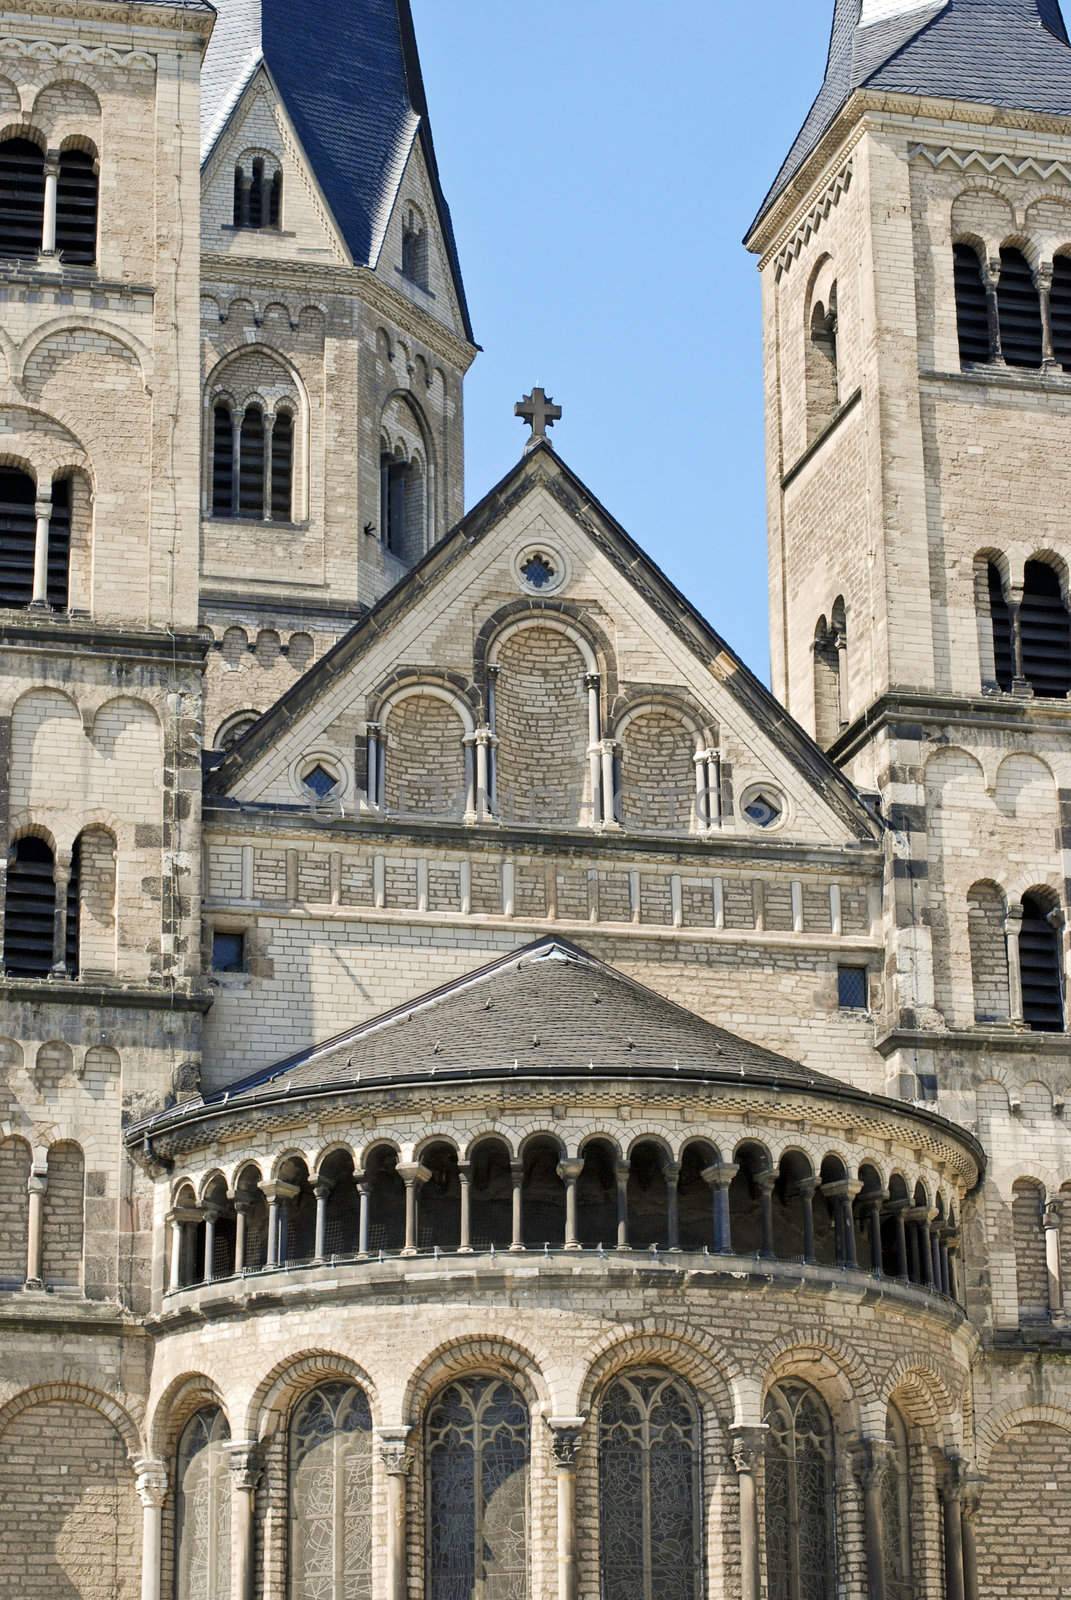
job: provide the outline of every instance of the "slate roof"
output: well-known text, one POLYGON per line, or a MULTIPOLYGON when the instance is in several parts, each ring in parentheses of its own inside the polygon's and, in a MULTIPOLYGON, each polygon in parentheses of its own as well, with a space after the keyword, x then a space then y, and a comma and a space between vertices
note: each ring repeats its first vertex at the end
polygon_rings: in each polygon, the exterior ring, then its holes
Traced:
POLYGON ((263 65, 269 72, 356 265, 375 267, 408 158, 419 139, 423 150, 468 339, 472 334, 451 218, 441 187, 409 0, 233 0, 213 0, 219 16, 204 61, 201 80, 202 161, 207 160, 256 70, 263 65))
POLYGON ((1058 0, 936 0, 930 4, 890 3, 872 8, 890 13, 861 26, 863 0, 836 0, 825 78, 818 95, 748 234, 752 231, 816 147, 854 90, 865 88, 893 93, 957 100, 1060 116, 1071 116, 1071 48, 1058 0))

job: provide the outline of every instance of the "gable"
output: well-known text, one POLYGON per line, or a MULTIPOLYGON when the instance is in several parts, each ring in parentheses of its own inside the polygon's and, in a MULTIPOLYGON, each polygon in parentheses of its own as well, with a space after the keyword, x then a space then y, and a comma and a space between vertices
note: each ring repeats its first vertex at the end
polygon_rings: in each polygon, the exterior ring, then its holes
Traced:
POLYGON ((233 748, 213 784, 240 803, 276 807, 306 806, 305 767, 325 758, 341 779, 336 796, 347 814, 376 809, 458 819, 472 807, 481 726, 494 722, 495 820, 526 827, 590 828, 615 787, 618 820, 629 834, 709 832, 712 838, 838 846, 877 836, 878 828, 852 789, 547 446, 534 451, 362 622, 233 748), (749 800, 771 800, 781 811, 772 828, 759 827, 744 814, 749 800), (438 798, 418 793, 430 769, 444 773, 438 798), (389 783, 370 770, 381 758, 368 748, 371 722, 389 783))

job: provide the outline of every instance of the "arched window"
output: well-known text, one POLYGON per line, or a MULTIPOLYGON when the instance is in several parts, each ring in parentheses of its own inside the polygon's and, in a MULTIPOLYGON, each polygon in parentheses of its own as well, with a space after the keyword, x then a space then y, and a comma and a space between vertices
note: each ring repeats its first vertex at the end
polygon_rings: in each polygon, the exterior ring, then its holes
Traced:
POLYGON ((954 283, 960 358, 963 365, 988 362, 992 357, 987 294, 978 253, 972 245, 961 242, 954 244, 954 283))
POLYGON ((0 605, 21 608, 28 606, 32 600, 36 525, 35 509, 36 485, 27 473, 10 469, 0 469, 0 605))
POLYGON ((828 625, 824 616, 820 618, 816 628, 814 644, 814 681, 816 741, 824 746, 831 744, 846 724, 846 684, 844 680, 847 642, 845 603, 839 597, 834 605, 828 625))
POLYGON ((265 422, 263 411, 259 405, 250 404, 246 408, 240 427, 238 473, 238 500, 237 513, 240 518, 260 519, 264 517, 265 501, 265 422))
POLYGON ((1002 576, 996 563, 990 561, 987 565, 988 597, 992 635, 995 680, 1001 691, 1010 692, 1013 686, 1014 670, 1013 638, 1010 612, 1004 591, 1002 576))
POLYGON ((1048 1319, 1050 1308, 1045 1233, 1043 1225, 1045 1206, 1045 1189, 1034 1179, 1017 1179, 1012 1188, 1012 1236, 1018 1316, 1021 1321, 1034 1323, 1048 1319))
POLYGON ((35 259, 42 249, 45 181, 43 152, 33 141, 23 138, 13 138, 0 143, 0 259, 35 259))
POLYGON ((424 509, 424 482, 419 463, 414 459, 407 459, 385 449, 381 454, 381 485, 380 526, 384 546, 406 564, 414 564, 425 552, 424 509))
POLYGON ((55 610, 66 610, 69 602, 69 572, 71 529, 71 479, 53 479, 48 541, 47 580, 47 604, 55 610))
POLYGON ((1047 562, 1034 560, 1025 563, 1024 588, 1020 612, 1023 674, 1038 696, 1065 698, 1071 688, 1071 622, 1064 602, 1059 574, 1047 562))
POLYGON ((225 518, 234 516, 235 508, 234 447, 234 423, 230 406, 224 402, 218 402, 213 409, 213 441, 212 516, 225 518))
POLYGON ((372 1600, 372 1419, 366 1394, 355 1386, 336 1381, 314 1389, 305 1396, 292 1414, 289 1435, 290 1600, 372 1600))
POLYGON ((1050 312, 1053 352, 1055 359, 1065 370, 1071 370, 1071 256, 1056 255, 1053 262, 1053 274, 1050 292, 1050 312))
POLYGON ((664 1371, 646 1370, 623 1374, 606 1389, 599 1411, 599 1515, 602 1600, 699 1600, 704 1593, 702 1528, 701 1441, 698 1411, 688 1387, 664 1371))
POLYGON ((412 206, 406 216, 403 227, 401 259, 401 268, 403 276, 421 288, 428 288, 428 256, 427 233, 423 218, 412 206))
POLYGON ((34 837, 26 837, 17 841, 9 854, 5 901, 4 944, 4 969, 10 977, 47 977, 53 968, 56 893, 53 852, 44 840, 34 837))
POLYGON ((271 480, 271 513, 274 521, 288 522, 292 520, 293 470, 293 416, 287 411, 279 411, 275 417, 272 429, 271 480))
POLYGON ((967 895, 968 928, 975 1022, 1007 1022, 1010 1012, 1009 974, 1005 930, 1005 901, 1000 889, 993 883, 981 882, 972 886, 967 895))
POLYGON ((65 913, 65 969, 69 977, 77 978, 79 974, 80 958, 81 849, 81 837, 74 842, 68 876, 65 913))
POLYGON ((1037 368, 1041 366, 1043 352, 1040 301, 1032 270, 1022 252, 1012 247, 1003 247, 1000 252, 1001 268, 997 291, 998 309, 1002 354, 1007 364, 1022 367, 1037 368))
POLYGON ((1019 941, 1023 1010, 1023 1019, 1033 1031, 1062 1032, 1064 1028, 1064 1015, 1061 973, 1060 936, 1040 898, 1028 893, 1022 900, 1022 919, 1019 941))
POLYGON ((56 225, 55 248, 66 264, 92 264, 97 254, 98 202, 98 181, 95 158, 82 150, 73 149, 60 153, 56 199, 56 225))
POLYGON ((281 219, 282 171, 274 162, 270 168, 264 157, 259 155, 250 158, 248 168, 240 162, 235 168, 233 194, 233 227, 245 229, 279 228, 281 219))
POLYGON ((826 301, 816 300, 812 308, 809 330, 806 368, 808 427, 809 438, 813 439, 833 420, 839 404, 839 369, 837 303, 837 288, 834 282, 829 289, 826 301))
POLYGON ((426 1426, 427 1512, 427 1600, 461 1600, 478 1595, 504 1600, 519 1600, 528 1593, 528 1486, 530 1449, 528 1408, 520 1394, 509 1384, 495 1377, 475 1376, 450 1384, 430 1406, 426 1426))
POLYGON ((230 1475, 226 1447, 231 1435, 223 1410, 213 1406, 199 1411, 186 1423, 179 1440, 176 1465, 175 1496, 176 1588, 177 1600, 215 1600, 230 1593, 231 1500, 230 1475))
POLYGON ((769 1390, 763 1419, 768 1428, 765 1451, 765 1533, 768 1600, 834 1600, 836 1592, 835 1527, 835 1485, 832 1422, 826 1405, 811 1387, 797 1380, 785 1380, 769 1390))
POLYGON ((883 1544, 885 1575, 885 1600, 914 1600, 915 1593, 912 1568, 912 1542, 909 1441, 905 1423, 896 1408, 890 1405, 887 1413, 886 1438, 889 1448, 889 1456, 882 1484, 883 1544))

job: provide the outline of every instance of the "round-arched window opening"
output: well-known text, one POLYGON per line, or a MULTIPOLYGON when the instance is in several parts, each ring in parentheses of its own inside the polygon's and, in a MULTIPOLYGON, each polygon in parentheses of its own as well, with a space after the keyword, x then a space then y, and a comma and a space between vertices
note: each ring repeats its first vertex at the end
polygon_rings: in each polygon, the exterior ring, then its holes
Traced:
POLYGON ((327 769, 321 762, 317 762, 303 773, 302 781, 306 789, 320 800, 325 800, 339 787, 339 778, 327 769))
POLYGON ((776 828, 784 820, 784 803, 777 791, 768 787, 760 787, 746 793, 743 800, 743 813, 754 826, 764 829, 776 828))
POLYGON ((520 585, 530 593, 544 595, 557 591, 566 581, 569 572, 564 558, 557 550, 545 545, 526 547, 518 553, 515 559, 515 572, 520 585))

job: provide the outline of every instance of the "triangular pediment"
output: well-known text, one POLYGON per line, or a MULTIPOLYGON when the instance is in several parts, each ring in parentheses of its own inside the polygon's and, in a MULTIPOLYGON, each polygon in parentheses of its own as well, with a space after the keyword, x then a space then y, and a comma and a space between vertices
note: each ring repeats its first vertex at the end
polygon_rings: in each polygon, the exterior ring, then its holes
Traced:
MULTIPOLYGON (((237 742, 211 777, 210 792, 245 806, 291 809, 309 803, 301 788, 302 762, 327 755, 341 775, 340 804, 349 817, 366 809, 368 777, 359 767, 370 722, 397 685, 433 684, 432 692, 456 703, 471 735, 490 717, 488 672, 494 641, 527 626, 572 640, 578 650, 577 677, 583 682, 583 658, 601 677, 605 739, 620 739, 619 752, 626 775, 633 757, 626 728, 653 707, 716 747, 724 806, 710 837, 837 847, 876 840, 881 829, 852 787, 547 444, 529 453, 443 541, 237 742), (748 814, 749 799, 773 799, 782 813, 767 830, 748 814)), ((695 781, 692 749, 659 754, 658 729, 643 758, 655 763, 654 788, 663 781, 656 763, 677 764, 676 793, 695 781)), ((523 663, 504 680, 523 712, 530 672, 523 663)), ((588 759, 587 724, 574 696, 570 703, 584 768, 588 759)), ((500 809, 497 822, 546 823, 538 802, 527 816, 500 809)), ((626 831, 658 832, 658 815, 626 818, 626 831)), ((532 736, 547 740, 546 763, 553 766, 554 722, 532 736)))

